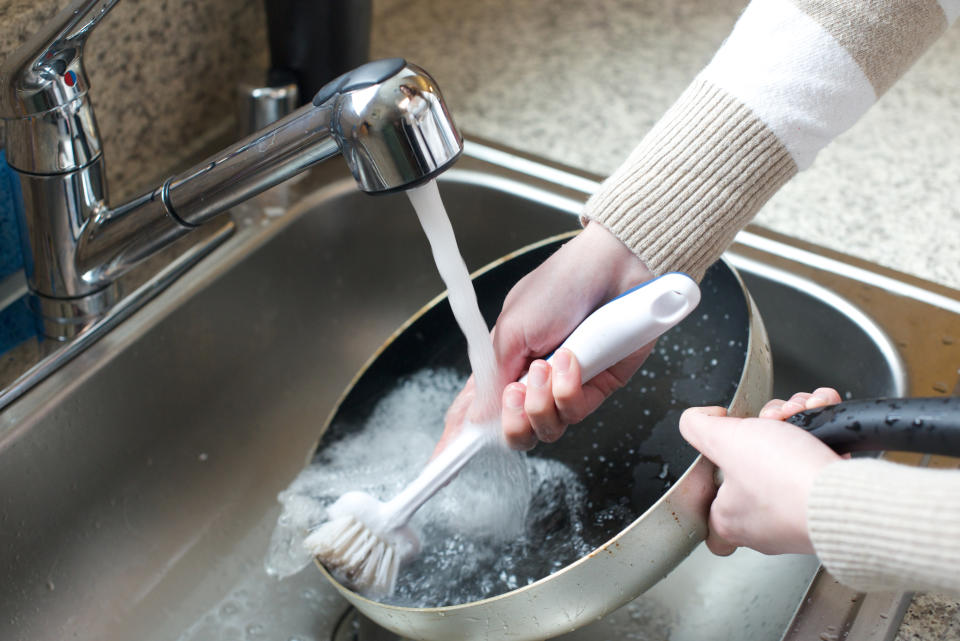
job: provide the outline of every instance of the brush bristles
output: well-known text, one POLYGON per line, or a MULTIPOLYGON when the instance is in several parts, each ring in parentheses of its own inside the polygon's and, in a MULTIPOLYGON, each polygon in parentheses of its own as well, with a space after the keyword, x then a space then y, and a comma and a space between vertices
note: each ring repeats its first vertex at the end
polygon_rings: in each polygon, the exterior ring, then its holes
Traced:
POLYGON ((353 516, 342 516, 324 523, 310 534, 304 541, 305 547, 313 554, 332 572, 345 580, 350 587, 369 595, 390 595, 393 591, 399 567, 399 556, 390 544, 378 537, 353 516))

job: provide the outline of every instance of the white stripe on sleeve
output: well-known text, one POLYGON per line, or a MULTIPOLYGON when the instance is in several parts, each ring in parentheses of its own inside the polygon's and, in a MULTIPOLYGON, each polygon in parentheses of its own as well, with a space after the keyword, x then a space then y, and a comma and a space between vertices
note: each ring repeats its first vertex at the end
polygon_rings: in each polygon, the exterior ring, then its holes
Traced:
POLYGON ((787 0, 754 0, 744 11, 730 35, 700 75, 739 99, 765 123, 785 146, 800 170, 807 168, 819 151, 838 135, 853 125, 876 101, 875 90, 861 69, 845 49, 814 20, 787 0))
POLYGON ((948 26, 954 23, 954 22, 960 15, 960 0, 938 0, 938 1, 946 16, 948 26))

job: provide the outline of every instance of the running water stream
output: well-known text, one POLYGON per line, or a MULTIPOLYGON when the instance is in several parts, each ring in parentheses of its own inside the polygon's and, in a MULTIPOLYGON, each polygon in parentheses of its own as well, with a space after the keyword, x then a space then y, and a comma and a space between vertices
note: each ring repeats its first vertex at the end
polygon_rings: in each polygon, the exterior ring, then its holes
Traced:
POLYGON ((495 355, 489 331, 481 314, 471 279, 458 247, 453 229, 442 202, 436 180, 431 180, 424 185, 410 189, 406 192, 417 214, 431 247, 438 270, 447 288, 449 301, 454 315, 468 343, 468 355, 476 386, 475 409, 484 418, 484 429, 499 430, 500 389, 497 380, 497 371, 495 355))
POLYGON ((524 457, 521 453, 509 450, 501 434, 500 413, 501 388, 491 334, 481 313, 472 281, 459 249, 452 226, 443 204, 436 181, 432 179, 423 185, 406 191, 429 242, 438 271, 447 288, 448 300, 455 318, 466 339, 468 356, 475 383, 475 396, 467 415, 480 418, 481 424, 465 421, 462 430, 474 429, 487 433, 483 447, 461 473, 477 493, 475 497, 500 508, 488 525, 488 533, 502 540, 516 537, 522 533, 530 499, 530 485, 524 457))

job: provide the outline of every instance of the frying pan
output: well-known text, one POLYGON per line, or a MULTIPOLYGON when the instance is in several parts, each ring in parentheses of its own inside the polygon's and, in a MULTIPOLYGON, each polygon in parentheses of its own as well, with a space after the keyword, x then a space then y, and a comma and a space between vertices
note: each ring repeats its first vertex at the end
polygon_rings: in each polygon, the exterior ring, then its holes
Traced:
MULTIPOLYGON (((721 405, 733 416, 755 415, 772 394, 772 364, 766 332, 755 306, 738 274, 722 258, 703 276, 700 306, 685 320, 658 340, 657 347, 634 378, 584 421, 570 428, 557 443, 539 445, 528 455, 563 462, 587 489, 585 504, 604 519, 583 518, 580 534, 593 551, 581 556, 559 559, 533 559, 527 570, 536 576, 523 588, 489 579, 484 597, 465 603, 440 604, 436 607, 411 607, 370 600, 346 587, 320 565, 320 570, 339 592, 369 619, 405 638, 444 641, 451 639, 544 639, 567 632, 602 617, 638 596, 670 572, 706 537, 708 508, 716 490, 714 466, 683 440, 677 428, 680 413, 689 406, 721 405)), ((326 423, 314 459, 322 462, 325 448, 361 429, 375 406, 398 383, 425 369, 453 369, 469 375, 465 342, 444 296, 438 297, 400 328, 357 375, 326 423)), ((863 409, 848 404, 794 418, 838 450, 881 449, 886 432, 896 432, 900 449, 922 450, 933 441, 943 450, 929 411, 919 427, 902 403, 892 408, 889 401, 870 401, 863 404, 881 426, 855 419, 863 409)), ((508 290, 522 277, 537 267, 574 234, 564 234, 521 249, 479 271, 473 279, 479 305, 488 325, 494 324, 508 290)), ((565 524, 546 521, 527 523, 528 531, 553 528, 552 536, 564 536, 565 524)), ((960 401, 936 409, 942 415, 960 415, 960 401)), ((947 439, 960 451, 960 438, 947 439)), ((529 557, 536 557, 537 547, 527 548, 529 557)))
MULTIPOLYGON (((493 585, 489 596, 477 601, 432 608, 413 608, 374 602, 350 590, 321 568, 341 593, 371 620, 407 638, 444 640, 481 638, 534 639, 554 636, 606 615, 652 586, 688 555, 707 533, 706 512, 715 490, 712 465, 683 440, 676 427, 681 412, 690 405, 723 405, 733 415, 755 414, 770 396, 772 366, 766 332, 742 281, 732 268, 722 260, 710 268, 701 283, 701 303, 692 314, 658 341, 658 346, 632 381, 556 443, 539 445, 528 456, 549 458, 566 463, 587 489, 586 503, 608 516, 598 523, 586 515, 582 537, 594 550, 585 556, 563 559, 563 568, 552 573, 549 563, 533 583, 511 591, 507 585, 493 585)), ((465 341, 443 296, 434 300, 396 332, 360 372, 329 418, 315 456, 321 460, 326 447, 362 428, 378 400, 387 395, 395 385, 422 370, 448 368, 468 375, 465 341)), ((554 253, 573 234, 566 234, 529 246, 490 265, 473 276, 477 299, 488 325, 494 324, 509 288, 554 253)))

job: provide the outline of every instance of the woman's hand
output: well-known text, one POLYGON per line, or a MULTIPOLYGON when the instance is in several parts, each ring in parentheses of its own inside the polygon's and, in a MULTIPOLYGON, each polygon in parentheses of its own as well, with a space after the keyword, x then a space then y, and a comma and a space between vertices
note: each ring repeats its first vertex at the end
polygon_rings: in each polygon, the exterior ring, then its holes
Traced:
MULTIPOLYGON (((543 360, 596 308, 628 289, 651 279, 653 275, 627 247, 600 224, 590 223, 583 232, 567 243, 539 267, 517 283, 508 294, 493 332, 494 349, 497 358, 502 396, 501 420, 506 440, 514 449, 531 449, 538 441, 553 442, 561 436, 568 425, 582 420, 615 390, 624 385, 647 357, 653 346, 648 345, 581 386, 579 364, 568 350, 558 350, 551 366, 543 360), (529 369, 527 386, 516 382, 529 369)), ((472 377, 448 411, 444 433, 437 448, 441 449, 466 418, 480 421, 484 418, 470 414, 475 382, 472 377)))
POLYGON ((685 439, 722 470, 723 480, 710 507, 707 546, 716 555, 729 555, 739 546, 749 547, 766 554, 797 553, 814 553, 807 526, 807 501, 816 475, 826 465, 840 459, 839 455, 801 428, 785 423, 784 419, 799 411, 841 402, 839 394, 834 389, 820 388, 813 392, 796 394, 787 401, 773 400, 764 405, 759 418, 728 418, 724 409, 717 407, 690 408, 680 418, 680 430, 685 439))

